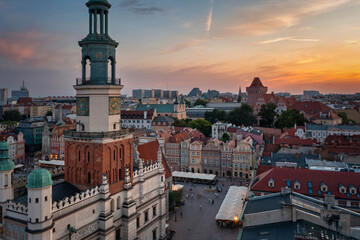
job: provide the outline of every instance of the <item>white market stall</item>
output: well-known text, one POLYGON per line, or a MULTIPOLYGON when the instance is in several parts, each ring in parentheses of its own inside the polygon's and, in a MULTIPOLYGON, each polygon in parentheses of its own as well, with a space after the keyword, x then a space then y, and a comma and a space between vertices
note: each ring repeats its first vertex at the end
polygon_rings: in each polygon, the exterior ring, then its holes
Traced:
POLYGON ((172 175, 176 180, 183 181, 189 180, 191 181, 205 183, 216 183, 216 175, 212 174, 197 173, 187 172, 174 171, 173 173, 172 171, 172 175))
POLYGON ((244 203, 248 189, 247 187, 241 186, 231 186, 228 191, 227 195, 223 201, 221 206, 215 218, 218 223, 222 223, 226 224, 231 223, 231 224, 239 222, 244 203))

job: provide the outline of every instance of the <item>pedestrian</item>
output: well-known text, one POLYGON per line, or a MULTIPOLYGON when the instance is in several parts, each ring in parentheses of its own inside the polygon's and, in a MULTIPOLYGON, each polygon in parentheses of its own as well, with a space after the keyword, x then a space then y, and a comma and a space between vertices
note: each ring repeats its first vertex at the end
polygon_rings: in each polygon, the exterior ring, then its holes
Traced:
POLYGON ((180 212, 181 218, 183 218, 183 216, 182 211, 180 212))
POLYGON ((202 209, 202 205, 200 203, 200 211, 202 209))
POLYGON ((211 198, 208 199, 208 200, 211 205, 211 198))

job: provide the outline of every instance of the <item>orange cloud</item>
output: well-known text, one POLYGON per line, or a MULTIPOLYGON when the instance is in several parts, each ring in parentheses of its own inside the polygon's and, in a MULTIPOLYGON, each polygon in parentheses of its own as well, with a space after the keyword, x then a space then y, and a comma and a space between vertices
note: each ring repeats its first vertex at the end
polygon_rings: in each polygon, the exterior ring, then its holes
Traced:
POLYGON ((4 37, 0 39, 0 54, 10 59, 19 64, 25 64, 23 63, 31 64, 40 65, 49 61, 50 60, 55 59, 58 55, 53 52, 47 48, 48 44, 58 38, 57 36, 32 32, 27 32, 25 33, 7 33, 4 37))

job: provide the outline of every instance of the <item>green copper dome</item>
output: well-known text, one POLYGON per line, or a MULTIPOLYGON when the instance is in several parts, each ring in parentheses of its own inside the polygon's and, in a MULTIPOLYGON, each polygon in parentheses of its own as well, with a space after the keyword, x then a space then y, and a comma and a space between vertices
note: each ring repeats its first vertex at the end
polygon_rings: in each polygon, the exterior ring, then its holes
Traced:
POLYGON ((0 143, 0 150, 8 150, 9 148, 9 146, 7 142, 5 141, 4 141, 0 143))
POLYGON ((53 184, 52 177, 49 171, 41 168, 39 168, 34 170, 29 174, 29 175, 27 179, 27 183, 26 187, 29 188, 41 188, 52 185, 53 184))
POLYGON ((9 159, 9 155, 8 150, 9 150, 9 146, 7 142, 4 141, 0 143, 0 171, 9 171, 14 169, 15 165, 13 161, 9 159))

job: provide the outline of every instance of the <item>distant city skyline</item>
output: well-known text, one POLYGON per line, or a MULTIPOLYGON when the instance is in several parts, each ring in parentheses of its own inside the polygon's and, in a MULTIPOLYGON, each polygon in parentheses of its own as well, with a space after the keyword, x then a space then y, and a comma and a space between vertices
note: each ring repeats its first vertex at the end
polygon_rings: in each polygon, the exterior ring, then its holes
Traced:
MULTIPOLYGON (((360 20, 357 16, 360 9, 360 2, 355 0, 283 1, 232 1, 205 0, 195 1, 109 0, 113 6, 109 17, 111 21, 109 33, 111 37, 119 40, 117 59, 117 75, 122 78, 124 86, 123 94, 131 95, 133 89, 141 88, 152 89, 171 89, 187 95, 193 87, 198 87, 203 91, 215 89, 221 92, 230 92, 237 93, 240 85, 244 92, 255 76, 259 77, 271 92, 289 92, 293 94, 300 94, 305 90, 317 90, 324 94, 329 93, 352 93, 359 92, 360 74, 360 20)), ((0 87, 12 90, 19 89, 24 81, 27 88, 31 90, 33 96, 74 95, 75 91, 72 86, 81 73, 80 52, 77 42, 87 35, 87 13, 82 10, 87 0, 75 1, 69 0, 50 2, 44 0, 22 1, 18 0, 8 1, 0 0, 0 87)))

